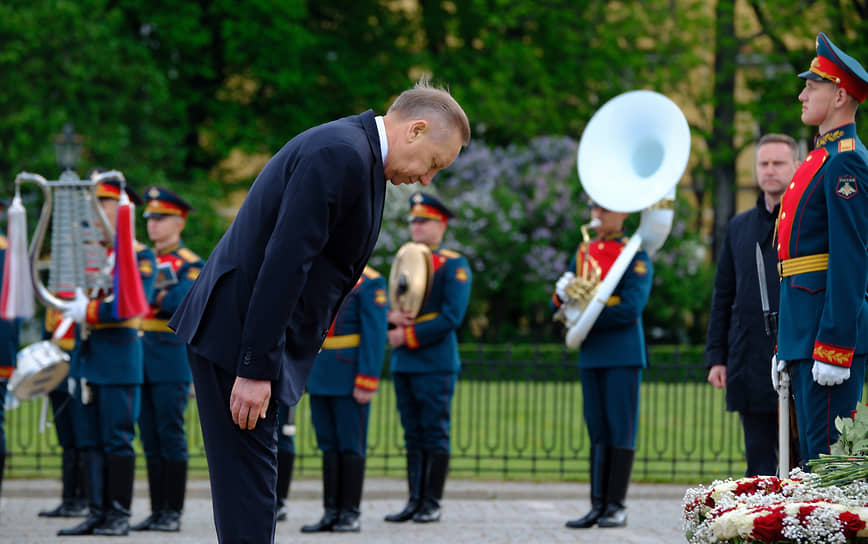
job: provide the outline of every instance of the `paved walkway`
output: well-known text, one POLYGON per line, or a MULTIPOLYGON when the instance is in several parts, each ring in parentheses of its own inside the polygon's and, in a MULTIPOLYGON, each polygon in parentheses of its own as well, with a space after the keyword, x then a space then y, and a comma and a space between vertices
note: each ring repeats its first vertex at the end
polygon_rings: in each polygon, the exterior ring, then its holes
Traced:
MULTIPOLYGON (((686 486, 633 484, 628 498, 629 527, 620 529, 569 530, 562 526, 566 520, 583 514, 588 507, 588 485, 580 483, 535 483, 452 480, 447 481, 442 522, 430 524, 391 524, 381 520, 385 514, 399 509, 404 505, 406 490, 404 481, 378 478, 366 480, 362 512, 362 532, 357 534, 330 534, 303 535, 299 531, 301 525, 318 520, 322 512, 319 480, 295 480, 291 488, 289 521, 278 523, 276 543, 283 544, 297 543, 340 544, 378 543, 414 544, 539 543, 583 542, 598 544, 669 544, 686 542, 680 530, 680 505, 686 486)), ((0 543, 29 544, 57 543, 74 544, 107 544, 113 542, 133 544, 177 543, 186 544, 216 542, 211 513, 208 481, 190 481, 181 533, 130 533, 130 537, 55 537, 58 529, 76 524, 80 519, 49 519, 36 517, 39 510, 57 505, 60 492, 59 482, 51 480, 8 480, 3 483, 3 500, 0 512, 0 543)), ((148 514, 147 482, 137 479, 133 511, 134 523, 148 514)))

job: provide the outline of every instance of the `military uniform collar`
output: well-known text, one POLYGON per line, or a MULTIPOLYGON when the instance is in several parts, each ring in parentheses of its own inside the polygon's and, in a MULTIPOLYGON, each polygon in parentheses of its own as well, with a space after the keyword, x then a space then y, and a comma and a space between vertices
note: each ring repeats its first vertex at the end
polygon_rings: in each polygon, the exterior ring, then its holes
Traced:
POLYGON ((180 242, 178 243, 158 251, 157 252, 158 255, 163 256, 161 255, 166 255, 172 253, 176 251, 181 248, 181 244, 180 242))
POLYGON ((624 237, 623 231, 617 231, 606 235, 606 236, 598 238, 600 240, 604 241, 615 240, 619 240, 624 237))
POLYGON ((831 130, 823 134, 819 134, 815 137, 814 144, 814 149, 818 149, 822 147, 828 148, 831 151, 837 148, 839 141, 850 138, 854 138, 857 136, 855 123, 849 123, 831 130))

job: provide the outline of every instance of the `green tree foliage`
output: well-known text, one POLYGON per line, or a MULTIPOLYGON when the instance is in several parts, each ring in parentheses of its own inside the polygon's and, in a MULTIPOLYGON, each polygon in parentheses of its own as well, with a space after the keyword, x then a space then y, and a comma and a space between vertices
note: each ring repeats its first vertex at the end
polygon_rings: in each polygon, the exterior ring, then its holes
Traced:
MULTIPOLYGON (((680 204, 677 227, 656 264, 657 281, 647 315, 651 324, 701 341, 709 271, 717 244, 705 235, 708 225, 702 207, 715 209, 716 238, 733 212, 734 158, 760 134, 776 130, 809 140, 814 130, 800 125, 796 97, 802 84, 794 76, 811 62, 816 32, 822 29, 857 58, 868 59, 868 0, 815 1, 751 0, 709 3, 698 0, 601 2, 557 0, 333 0, 169 1, 114 0, 8 0, 0 5, 0 66, 5 87, 0 102, 0 191, 9 196, 15 174, 26 169, 54 178, 57 172, 51 141, 67 121, 86 139, 79 174, 96 165, 122 169, 136 188, 157 182, 179 191, 197 207, 184 238, 193 249, 206 257, 226 226, 227 197, 248 187, 260 163, 296 134, 313 125, 370 108, 382 113, 394 97, 424 73, 449 86, 469 114, 477 144, 434 185, 464 213, 450 231, 474 264, 477 280, 471 308, 477 332, 488 338, 554 336, 546 305, 555 273, 575 248, 578 226, 586 218, 570 152, 593 113, 610 98, 638 87, 670 95, 689 116, 694 146, 682 196, 696 197, 680 204), (702 265, 697 265, 698 248, 709 248, 702 265)), ((386 224, 378 255, 381 270, 406 232, 404 224, 386 224)))

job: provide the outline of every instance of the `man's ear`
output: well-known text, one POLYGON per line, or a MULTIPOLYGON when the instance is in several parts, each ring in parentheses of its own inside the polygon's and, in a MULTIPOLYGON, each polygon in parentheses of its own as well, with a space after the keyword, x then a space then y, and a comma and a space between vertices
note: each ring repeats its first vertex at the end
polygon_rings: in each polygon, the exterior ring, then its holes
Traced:
POLYGON ((410 122, 408 129, 408 141, 413 141, 426 132, 428 128, 428 122, 423 119, 419 119, 410 122))

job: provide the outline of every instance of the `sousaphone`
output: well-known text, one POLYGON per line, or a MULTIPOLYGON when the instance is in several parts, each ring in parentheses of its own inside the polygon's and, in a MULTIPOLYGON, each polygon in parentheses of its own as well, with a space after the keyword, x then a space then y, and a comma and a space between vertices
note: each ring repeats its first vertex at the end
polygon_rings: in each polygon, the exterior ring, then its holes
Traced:
POLYGON ((690 129, 684 114, 672 100, 656 92, 641 90, 620 94, 608 102, 594 114, 583 133, 577 155, 577 166, 582 187, 594 202, 607 209, 619 212, 641 211, 640 225, 602 280, 583 297, 568 300, 564 305, 571 305, 573 318, 567 322, 566 346, 575 349, 581 345, 638 250, 642 248, 652 257, 663 244, 669 233, 674 215, 675 189, 687 165, 690 151, 690 129))
POLYGON ((388 286, 390 309, 405 311, 417 317, 431 291, 433 276, 433 256, 430 248, 425 244, 414 242, 407 242, 398 250, 390 271, 388 286))

